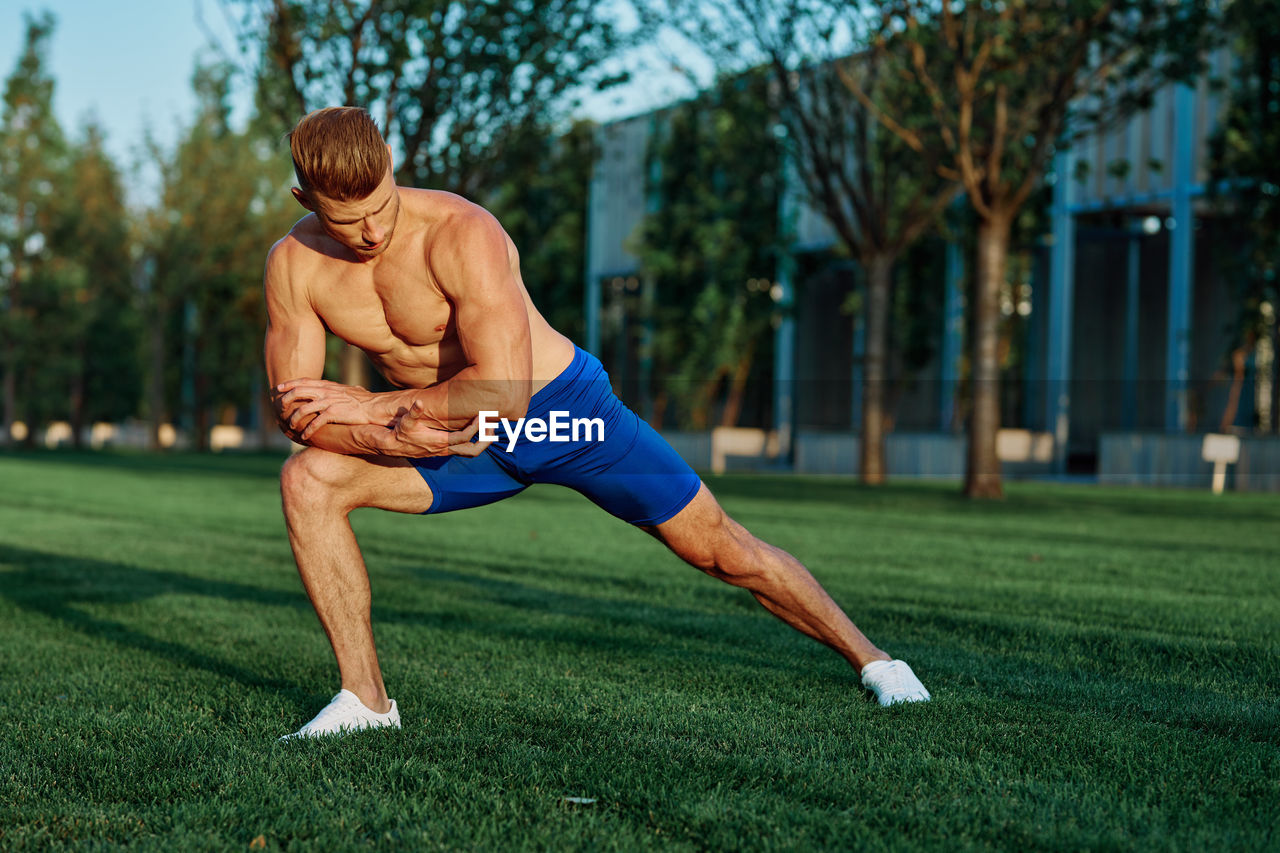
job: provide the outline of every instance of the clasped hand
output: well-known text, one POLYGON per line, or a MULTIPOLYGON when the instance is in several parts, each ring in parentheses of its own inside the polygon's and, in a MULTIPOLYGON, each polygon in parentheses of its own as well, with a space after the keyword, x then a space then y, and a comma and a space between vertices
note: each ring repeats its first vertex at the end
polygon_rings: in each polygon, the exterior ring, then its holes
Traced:
POLYGON ((406 412, 401 406, 394 414, 378 403, 380 396, 363 388, 320 379, 292 379, 276 386, 282 413, 287 413, 289 429, 305 443, 325 424, 368 425, 382 427, 386 433, 377 435, 378 450, 388 455, 411 457, 442 455, 477 456, 491 442, 472 442, 478 428, 477 420, 473 419, 461 430, 441 429, 436 420, 428 416, 418 401, 414 401, 406 412))
POLYGON ((275 390, 282 392, 280 400, 281 411, 288 413, 288 427, 305 442, 324 425, 333 423, 353 425, 370 424, 388 425, 389 417, 379 417, 374 405, 377 395, 363 388, 320 379, 293 379, 277 385, 275 390))

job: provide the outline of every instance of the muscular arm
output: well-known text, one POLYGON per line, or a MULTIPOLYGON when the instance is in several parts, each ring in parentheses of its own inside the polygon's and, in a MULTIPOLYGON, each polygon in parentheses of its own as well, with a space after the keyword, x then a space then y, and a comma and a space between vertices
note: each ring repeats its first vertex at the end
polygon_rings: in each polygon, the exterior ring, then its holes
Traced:
MULTIPOLYGON (((483 447, 467 444, 475 429, 452 433, 423 427, 417 430, 419 441, 405 442, 398 428, 403 420, 409 426, 417 421, 417 412, 405 417, 403 413, 370 423, 329 423, 308 432, 309 417, 297 422, 293 416, 302 403, 287 398, 278 385, 290 379, 320 380, 324 365, 326 332, 305 294, 290 280, 284 251, 278 243, 268 256, 265 277, 268 324, 265 341, 265 361, 273 407, 282 431, 296 442, 347 455, 425 456, 451 452, 472 455, 483 447)), ((348 389, 372 397, 360 389, 348 389)))
POLYGON ((525 415, 530 395, 532 362, 528 311, 514 271, 507 236, 492 216, 478 208, 442 226, 424 263, 452 306, 466 366, 447 380, 429 388, 372 394, 332 383, 296 379, 282 385, 286 406, 303 399, 293 426, 297 427, 305 416, 308 423, 299 435, 307 441, 332 424, 360 422, 393 423, 408 411, 416 416, 415 424, 448 430, 470 425, 480 411, 497 411, 500 417, 516 419, 525 415))
POLYGON ((526 414, 532 385, 532 353, 528 311, 508 253, 509 240, 498 222, 488 213, 478 209, 451 225, 451 232, 438 241, 429 262, 431 272, 454 307, 458 337, 468 365, 444 383, 412 392, 412 400, 441 427, 456 429, 470 422, 481 411, 497 411, 500 417, 516 419, 526 414))
POLYGON ((285 248, 281 241, 268 254, 264 282, 268 319, 264 350, 264 357, 273 407, 282 431, 293 441, 348 455, 380 453, 377 431, 387 432, 386 426, 334 424, 326 425, 304 440, 301 428, 290 424, 290 418, 299 404, 286 402, 282 393, 277 390, 278 384, 289 379, 320 379, 323 373, 325 353, 325 330, 304 292, 289 279, 285 248))

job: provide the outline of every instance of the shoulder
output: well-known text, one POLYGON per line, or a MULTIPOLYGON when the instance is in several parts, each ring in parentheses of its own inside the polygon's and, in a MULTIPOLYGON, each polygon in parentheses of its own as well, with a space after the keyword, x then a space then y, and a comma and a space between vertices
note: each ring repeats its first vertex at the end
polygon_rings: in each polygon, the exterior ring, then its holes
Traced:
POLYGON ((309 279, 305 272, 310 265, 314 264, 316 255, 316 240, 325 238, 312 216, 309 214, 293 226, 290 232, 273 244, 267 254, 264 273, 264 285, 269 300, 292 302, 306 295, 298 291, 305 289, 301 283, 309 279))
POLYGON ((442 191, 416 191, 430 194, 424 197, 415 194, 413 203, 430 205, 430 218, 433 223, 431 239, 427 243, 428 262, 434 266, 440 264, 451 266, 480 258, 491 259, 495 257, 506 260, 514 248, 505 231, 495 216, 483 207, 460 196, 442 191))
POLYGON ((302 255, 312 248, 315 240, 324 235, 315 221, 314 214, 307 214, 292 227, 288 234, 276 241, 267 253, 266 266, 269 276, 272 272, 283 273, 292 265, 299 263, 302 255))

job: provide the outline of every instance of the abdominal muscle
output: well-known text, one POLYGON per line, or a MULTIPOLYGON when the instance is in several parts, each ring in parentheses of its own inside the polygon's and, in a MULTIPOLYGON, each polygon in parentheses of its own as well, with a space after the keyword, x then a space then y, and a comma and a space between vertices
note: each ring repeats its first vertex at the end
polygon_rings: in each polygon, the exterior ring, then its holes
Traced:
MULTIPOLYGON (((449 380, 468 366, 465 354, 455 334, 434 343, 419 345, 407 344, 386 327, 385 332, 393 341, 389 349, 361 347, 382 376, 399 388, 425 388, 449 380)), ((535 393, 557 376, 569 365, 573 357, 573 343, 550 327, 542 317, 535 313, 532 318, 533 381, 530 393, 535 393)))

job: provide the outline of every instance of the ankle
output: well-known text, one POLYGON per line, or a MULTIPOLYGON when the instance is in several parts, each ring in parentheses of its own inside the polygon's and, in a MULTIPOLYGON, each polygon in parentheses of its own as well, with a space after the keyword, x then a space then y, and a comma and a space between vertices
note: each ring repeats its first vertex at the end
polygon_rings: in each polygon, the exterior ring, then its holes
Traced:
POLYGON ((352 685, 343 683, 342 687, 352 693, 370 710, 379 714, 386 714, 391 708, 391 703, 385 690, 381 684, 373 685, 352 685))

